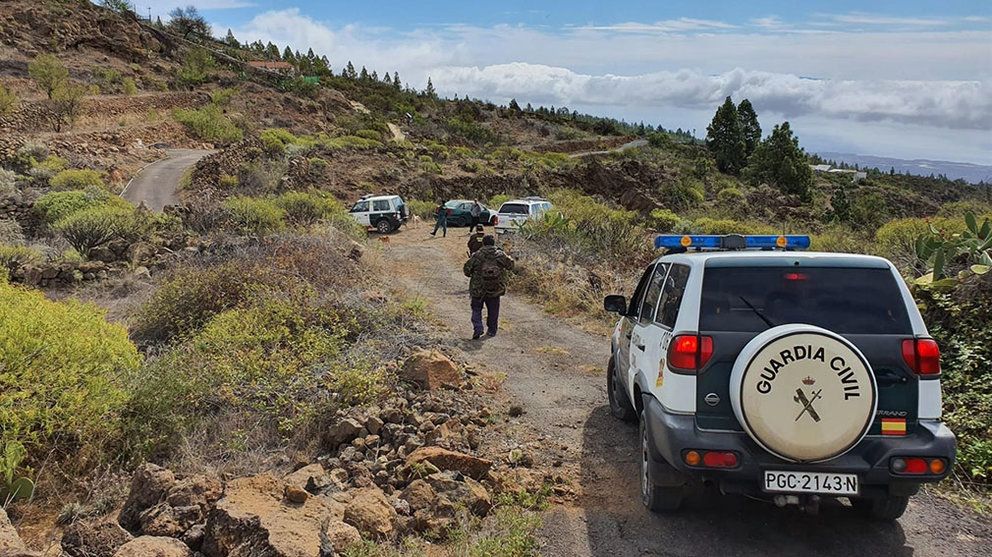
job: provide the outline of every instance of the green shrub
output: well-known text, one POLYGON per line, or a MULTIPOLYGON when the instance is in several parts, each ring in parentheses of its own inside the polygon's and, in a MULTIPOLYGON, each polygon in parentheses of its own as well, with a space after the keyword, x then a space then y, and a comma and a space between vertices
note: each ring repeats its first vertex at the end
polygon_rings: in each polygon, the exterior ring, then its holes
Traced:
POLYGON ((211 104, 199 109, 181 109, 173 111, 173 116, 179 123, 183 124, 194 137, 202 140, 220 144, 227 144, 242 140, 243 132, 215 105, 211 104))
POLYGON ((328 139, 322 142, 322 145, 331 150, 344 149, 354 149, 361 150, 379 148, 383 147, 382 143, 378 141, 356 136, 344 136, 328 139))
POLYGON ((66 459, 79 468, 100 457, 99 447, 114 436, 117 430, 117 419, 126 397, 123 387, 129 382, 140 364, 140 357, 134 345, 129 342, 124 327, 107 323, 103 311, 94 306, 74 301, 54 302, 47 299, 42 292, 13 286, 0 281, 0 299, 5 300, 0 313, 0 365, 5 370, 0 376, 0 427, 4 440, 17 440, 27 448, 29 462, 40 464, 49 458, 66 459))
POLYGON ((697 233, 704 234, 740 234, 747 235, 749 234, 758 235, 780 234, 781 230, 773 226, 756 222, 740 221, 729 219, 716 219, 705 217, 694 220, 693 227, 697 233))
POLYGON ((17 185, 18 175, 12 171, 0 168, 0 198, 16 197, 20 194, 17 185))
POLYGON ((930 219, 914 218, 904 218, 890 221, 883 225, 876 231, 872 249, 874 253, 890 260, 905 273, 915 275, 918 268, 923 262, 919 261, 916 252, 916 240, 922 235, 930 232, 930 226, 947 234, 960 233, 965 227, 963 219, 941 218, 930 219))
POLYGON ((9 90, 0 83, 0 118, 5 117, 13 113, 19 106, 20 102, 18 97, 13 91, 9 90))
POLYGON ((228 190, 236 188, 240 182, 238 177, 233 175, 225 174, 221 174, 218 181, 218 187, 225 190, 228 190))
POLYGON ((945 217, 963 217, 966 213, 970 212, 976 215, 992 216, 992 203, 975 200, 964 200, 942 204, 938 210, 938 216, 945 217))
POLYGON ((4 218, 0 218, 0 244, 15 245, 22 245, 24 242, 24 237, 22 228, 16 220, 4 218))
POLYGON ((658 232, 670 232, 676 229, 684 220, 669 209, 660 208, 652 210, 649 216, 650 225, 658 232))
POLYGON ((8 272, 12 272, 19 267, 26 264, 41 262, 44 258, 43 254, 34 248, 18 245, 10 245, 0 244, 0 274, 6 275, 8 272))
POLYGON ((129 77, 123 79, 122 86, 122 90, 124 94, 130 96, 135 94, 138 92, 138 88, 134 79, 129 77))
POLYGON ((116 238, 131 239, 143 235, 144 231, 138 231, 141 224, 133 209, 124 207, 106 206, 97 206, 76 211, 55 223, 54 228, 66 241, 84 257, 88 257, 92 250, 105 244, 116 238))
POLYGON ((106 188, 100 172, 90 169, 68 169, 57 173, 50 181, 51 187, 56 190, 83 190, 89 188, 106 188))
POLYGON ((40 162, 34 164, 29 172, 32 178, 42 182, 47 183, 56 175, 66 169, 68 162, 66 159, 54 155, 50 155, 40 162))
POLYGON ((817 251, 847 253, 863 253, 870 241, 861 233, 841 224, 835 224, 816 234, 811 234, 811 249, 817 251))
POLYGON ((355 136, 375 141, 381 141, 383 138, 381 132, 375 130, 367 129, 362 129, 355 132, 355 136))
POLYGON ((260 133, 259 137, 266 151, 272 155, 282 155, 285 151, 287 146, 298 143, 301 140, 289 131, 281 128, 269 128, 264 130, 260 133))
POLYGON ((206 49, 200 48, 194 48, 189 52, 185 54, 183 66, 177 72, 176 77, 182 87, 192 88, 205 82, 209 79, 215 64, 214 58, 206 49))
POLYGON ((488 206, 494 210, 498 210, 502 205, 504 203, 514 198, 510 195, 506 194, 498 194, 491 197, 488 202, 488 206))
POLYGON ((238 91, 236 88, 221 88, 210 92, 211 103, 223 107, 229 105, 238 91))
POLYGON ((283 229, 285 225, 283 220, 286 216, 286 212, 272 201, 268 200, 248 197, 233 197, 225 201, 223 206, 227 211, 234 226, 243 233, 256 236, 263 236, 283 229))
POLYGON ((277 197, 273 200, 276 206, 280 207, 285 212, 287 221, 295 225, 308 225, 335 214, 345 214, 344 206, 330 195, 313 192, 309 193, 301 192, 287 192, 277 197))
POLYGON ((704 198, 704 189, 702 183, 693 178, 683 176, 664 185, 662 189, 663 197, 670 206, 677 210, 682 210, 694 208, 703 202, 704 198))
POLYGON ((52 225, 58 221, 80 210, 106 205, 112 207, 127 208, 131 205, 121 198, 113 195, 105 190, 90 187, 84 190, 73 190, 53 192, 48 193, 38 198, 33 207, 34 211, 39 215, 46 224, 52 225))
POLYGON ((434 217, 434 211, 438 204, 432 202, 412 199, 409 200, 406 200, 407 208, 411 215, 415 215, 426 221, 433 221, 434 217))

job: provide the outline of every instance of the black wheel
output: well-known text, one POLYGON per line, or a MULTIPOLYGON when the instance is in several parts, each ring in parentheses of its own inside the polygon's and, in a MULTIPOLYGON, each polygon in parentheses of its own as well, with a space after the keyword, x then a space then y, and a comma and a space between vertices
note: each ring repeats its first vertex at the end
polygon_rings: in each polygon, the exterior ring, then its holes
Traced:
POLYGON ((891 521, 896 520, 902 516, 907 509, 909 498, 908 496, 898 496, 888 495, 881 497, 868 499, 864 498, 852 499, 852 506, 866 512, 872 519, 882 521, 891 521))
POLYGON ((652 442, 648 436, 645 421, 645 411, 642 410, 640 418, 641 464, 641 496, 643 504, 650 510, 657 513, 665 513, 677 511, 681 506, 684 496, 684 488, 680 486, 676 487, 658 486, 651 470, 652 454, 652 442))
POLYGON ((394 227, 392 223, 387 219, 381 219, 376 223, 375 227, 378 232, 382 234, 387 234, 393 231, 394 227))
POLYGON ((634 422, 637 418, 636 412, 628 397, 627 393, 619 379, 615 364, 615 359, 611 356, 609 360, 607 372, 607 388, 611 415, 625 422, 634 422))

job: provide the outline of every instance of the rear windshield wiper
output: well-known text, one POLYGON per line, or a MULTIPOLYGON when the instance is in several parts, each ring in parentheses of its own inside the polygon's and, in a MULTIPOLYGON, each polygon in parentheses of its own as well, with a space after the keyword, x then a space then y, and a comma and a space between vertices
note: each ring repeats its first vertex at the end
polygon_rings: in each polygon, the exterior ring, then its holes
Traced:
POLYGON ((775 327, 774 322, 766 316, 745 298, 743 296, 739 296, 740 300, 742 300, 760 319, 766 323, 769 328, 775 327))

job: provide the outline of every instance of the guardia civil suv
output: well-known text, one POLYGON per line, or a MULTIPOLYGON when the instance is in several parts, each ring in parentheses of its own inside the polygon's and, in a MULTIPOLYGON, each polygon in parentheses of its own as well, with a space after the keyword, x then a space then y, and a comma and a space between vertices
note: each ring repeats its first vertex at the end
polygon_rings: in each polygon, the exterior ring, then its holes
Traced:
POLYGON ((655 245, 668 251, 649 265, 630 298, 607 296, 604 307, 621 315, 613 333, 607 376, 611 413, 618 418, 640 423, 642 500, 653 511, 677 511, 689 486, 699 482, 715 483, 723 493, 742 493, 815 512, 822 497, 845 497, 875 518, 890 520, 900 517, 920 485, 946 478, 955 458, 955 437, 941 421, 940 355, 902 278, 890 261, 873 256, 804 252, 811 242, 804 236, 728 236, 659 236, 655 245))

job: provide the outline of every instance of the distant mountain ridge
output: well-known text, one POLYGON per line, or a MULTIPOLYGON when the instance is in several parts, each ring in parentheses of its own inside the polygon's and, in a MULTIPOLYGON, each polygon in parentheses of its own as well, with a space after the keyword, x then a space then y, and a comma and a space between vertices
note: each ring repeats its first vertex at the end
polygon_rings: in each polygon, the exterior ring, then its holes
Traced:
POLYGON ((914 159, 910 160, 878 156, 831 152, 818 152, 819 156, 826 159, 869 168, 876 167, 885 172, 893 168, 898 173, 906 173, 923 176, 935 176, 944 175, 951 180, 962 179, 970 183, 987 182, 992 182, 992 166, 969 163, 921 159, 914 159))

